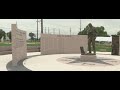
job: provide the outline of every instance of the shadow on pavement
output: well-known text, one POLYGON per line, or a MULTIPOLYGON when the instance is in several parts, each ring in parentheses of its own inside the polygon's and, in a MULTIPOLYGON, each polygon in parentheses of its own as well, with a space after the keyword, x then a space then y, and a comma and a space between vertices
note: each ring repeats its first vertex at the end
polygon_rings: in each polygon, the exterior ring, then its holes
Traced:
POLYGON ((40 55, 31 55, 33 56, 28 56, 27 59, 26 59, 19 61, 17 66, 12 66, 12 60, 9 62, 8 63, 6 66, 7 70, 10 71, 33 71, 27 68, 23 65, 23 62, 28 59, 33 57, 42 56, 40 55))
POLYGON ((80 57, 64 57, 65 62, 66 61, 68 60, 70 61, 66 64, 74 63, 78 63, 87 62, 92 62, 101 64, 110 65, 114 65, 104 61, 108 60, 107 61, 111 60, 115 60, 117 59, 104 58, 99 58, 95 61, 90 61, 88 60, 84 61, 80 60, 80 57))

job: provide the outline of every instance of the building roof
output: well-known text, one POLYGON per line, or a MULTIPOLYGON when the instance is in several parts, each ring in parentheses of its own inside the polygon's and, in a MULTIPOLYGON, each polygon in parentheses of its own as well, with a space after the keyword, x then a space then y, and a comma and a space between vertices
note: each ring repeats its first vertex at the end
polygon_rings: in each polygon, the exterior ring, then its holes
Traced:
POLYGON ((112 37, 98 37, 97 36, 96 41, 101 41, 112 42, 112 37))

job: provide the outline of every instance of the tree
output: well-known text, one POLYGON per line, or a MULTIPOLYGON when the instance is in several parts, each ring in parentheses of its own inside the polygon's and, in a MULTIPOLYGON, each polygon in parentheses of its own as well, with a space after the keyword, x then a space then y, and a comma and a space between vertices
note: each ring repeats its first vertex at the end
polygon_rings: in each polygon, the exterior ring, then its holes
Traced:
MULTIPOLYGON (((105 28, 102 26, 100 27, 95 27, 95 28, 97 32, 97 36, 109 37, 107 36, 109 36, 105 30, 104 32, 105 28)), ((89 23, 86 27, 86 29, 85 27, 83 31, 82 29, 82 31, 77 34, 79 35, 87 35, 87 34, 89 27, 88 28, 89 23)))
POLYGON ((119 32, 118 30, 117 35, 120 35, 120 31, 119 32))
POLYGON ((85 27, 83 31, 82 29, 82 31, 77 34, 79 35, 87 35, 88 30, 89 28, 87 24, 86 29, 85 27))
POLYGON ((3 32, 3 36, 4 42, 6 39, 6 34, 4 30, 3 32))
POLYGON ((31 32, 30 34, 29 32, 29 36, 31 39, 31 41, 34 40, 35 36, 35 34, 31 32))
POLYGON ((10 43, 12 40, 11 35, 11 31, 7 33, 7 37, 10 39, 10 43))
POLYGON ((3 36, 5 40, 6 37, 5 34, 6 34, 5 31, 4 32, 1 28, 0 31, 0 43, 3 36))

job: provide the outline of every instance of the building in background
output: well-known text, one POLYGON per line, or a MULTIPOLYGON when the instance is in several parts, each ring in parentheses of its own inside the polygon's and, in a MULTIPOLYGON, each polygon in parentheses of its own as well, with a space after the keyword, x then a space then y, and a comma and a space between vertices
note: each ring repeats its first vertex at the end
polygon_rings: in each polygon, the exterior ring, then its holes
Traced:
POLYGON ((112 43, 112 37, 97 37, 96 40, 96 42, 103 43, 112 43))

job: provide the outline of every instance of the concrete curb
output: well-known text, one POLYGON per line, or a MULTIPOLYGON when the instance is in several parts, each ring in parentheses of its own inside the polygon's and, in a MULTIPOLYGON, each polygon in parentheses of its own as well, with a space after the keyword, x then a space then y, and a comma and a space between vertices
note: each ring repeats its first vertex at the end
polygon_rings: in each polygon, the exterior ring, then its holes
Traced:
POLYGON ((38 56, 42 56, 40 55, 31 55, 33 56, 28 56, 27 59, 26 59, 19 61, 17 66, 12 66, 12 61, 8 62, 6 66, 7 70, 10 71, 33 71, 29 69, 24 66, 23 63, 24 61, 30 58, 38 56))

